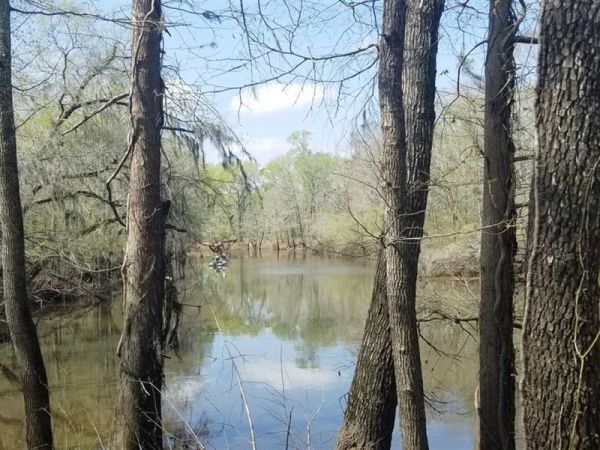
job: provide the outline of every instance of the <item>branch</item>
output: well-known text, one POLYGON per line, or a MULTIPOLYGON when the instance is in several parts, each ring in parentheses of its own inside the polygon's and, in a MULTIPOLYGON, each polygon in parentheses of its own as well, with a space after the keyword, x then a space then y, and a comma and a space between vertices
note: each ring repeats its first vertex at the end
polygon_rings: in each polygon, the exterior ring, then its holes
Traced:
POLYGON ((536 37, 528 36, 518 35, 514 37, 514 42, 517 43, 528 44, 532 45, 539 44, 539 39, 536 37))
POLYGON ((67 130, 61 133, 61 136, 65 136, 65 135, 74 131, 84 124, 89 120, 125 98, 130 94, 124 93, 112 98, 113 99, 107 100, 103 99, 92 102, 87 102, 84 104, 90 104, 100 102, 106 102, 102 107, 91 113, 87 115, 85 115, 81 121, 77 123, 67 130))
POLYGON ((184 228, 181 228, 175 225, 167 223, 166 225, 165 223, 165 229, 167 230, 171 230, 182 233, 188 233, 188 230, 184 228))
MULTIPOLYGON (((119 221, 115 218, 110 218, 101 221, 90 226, 85 229, 80 233, 79 237, 82 237, 89 234, 98 229, 101 227, 115 223, 119 221)), ((122 216, 121 219, 125 219, 125 216, 122 216)))
MULTIPOLYGON (((70 179, 81 179, 97 177, 101 174, 109 170, 112 166, 108 166, 103 169, 98 169, 100 170, 79 173, 71 174, 65 174, 61 175, 63 180, 70 179)), ((40 190, 51 183, 45 183, 43 184, 39 184, 31 188, 33 195, 37 194, 40 190)), ((110 164, 115 164, 118 162, 114 159, 110 164)))
MULTIPOLYGON (((457 324, 466 323, 479 323, 479 316, 473 316, 459 317, 450 315, 445 313, 438 310, 434 310, 428 312, 426 316, 417 319, 417 323, 425 323, 444 320, 450 322, 457 324)), ((513 328, 517 329, 521 329, 523 325, 519 322, 515 321, 513 323, 513 328)))
POLYGON ((191 134, 195 134, 196 133, 192 130, 180 127, 164 126, 161 128, 164 130, 175 132, 179 132, 191 134))
POLYGON ((70 193, 66 193, 61 196, 55 196, 42 199, 38 200, 32 202, 24 208, 24 212, 28 211, 32 206, 39 205, 49 203, 55 201, 60 201, 68 199, 73 199, 80 196, 94 199, 99 201, 103 203, 110 203, 101 196, 93 192, 89 191, 80 190, 70 193))
POLYGON ((125 18, 110 18, 106 17, 96 14, 80 12, 65 10, 54 10, 56 11, 48 10, 33 10, 29 11, 17 8, 10 6, 10 11, 26 15, 60 16, 71 16, 89 18, 128 26, 132 23, 129 19, 125 18))
POLYGON ((517 162, 526 161, 532 160, 534 156, 533 154, 526 154, 528 155, 517 156, 513 158, 513 162, 517 162))

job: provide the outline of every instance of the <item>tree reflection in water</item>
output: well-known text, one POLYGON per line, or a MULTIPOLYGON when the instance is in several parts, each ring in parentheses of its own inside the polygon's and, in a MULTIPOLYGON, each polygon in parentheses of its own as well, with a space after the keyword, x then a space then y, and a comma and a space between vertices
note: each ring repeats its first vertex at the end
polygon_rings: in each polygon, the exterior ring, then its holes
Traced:
MULTIPOLYGON (((185 305, 179 332, 180 359, 172 354, 166 365, 165 429, 172 445, 184 440, 193 448, 196 437, 212 448, 248 448, 250 434, 233 365, 238 369, 260 449, 282 448, 288 439, 290 448, 306 448, 307 425, 310 421, 311 448, 332 448, 342 416, 345 394, 351 382, 356 348, 361 336, 373 279, 372 261, 308 257, 301 259, 267 259, 233 260, 224 277, 207 267, 204 260, 190 260, 180 299, 185 305), (217 330, 215 317, 222 333, 217 330)), ((110 426, 116 383, 116 347, 122 322, 121 301, 116 301, 79 312, 45 320, 39 326, 51 384, 51 399, 54 409, 57 448, 90 448, 106 437, 110 426)), ((465 448, 472 446, 474 421, 473 400, 477 373, 476 342, 457 326, 443 322, 421 324, 422 334, 437 350, 426 344, 422 345, 425 387, 431 400, 429 431, 432 448, 465 448)), ((4 377, 0 377, 0 448, 13 448, 23 443, 22 402, 16 388, 4 377)), ((455 310, 468 310, 475 301, 472 288, 457 281, 429 280, 421 283, 420 303, 455 310)), ((0 348, 0 364, 14 368, 10 347, 3 344, 0 348)))

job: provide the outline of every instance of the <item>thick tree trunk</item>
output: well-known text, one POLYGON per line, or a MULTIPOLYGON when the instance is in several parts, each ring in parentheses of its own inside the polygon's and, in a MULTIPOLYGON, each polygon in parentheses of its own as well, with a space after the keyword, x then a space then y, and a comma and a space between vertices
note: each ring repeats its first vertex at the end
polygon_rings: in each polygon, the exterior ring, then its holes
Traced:
POLYGON ((416 1, 389 0, 384 3, 383 34, 380 45, 379 87, 384 150, 387 234, 386 245, 387 288, 392 346, 403 449, 428 449, 423 385, 415 304, 419 254, 427 200, 432 138, 435 114, 434 107, 436 59, 439 23, 444 2, 438 0, 416 1))
POLYGON ((598 277, 600 270, 600 170, 600 2, 587 0, 548 0, 543 3, 540 31, 539 84, 537 109, 539 144, 531 200, 528 252, 527 294, 523 339, 524 368, 522 390, 527 449, 600 449, 600 334, 598 277))
POLYGON ((125 279, 125 324, 118 351, 120 358, 120 374, 115 415, 113 425, 112 446, 116 449, 162 449, 161 394, 163 375, 163 336, 162 315, 164 295, 164 213, 161 198, 161 130, 163 122, 163 98, 164 88, 161 76, 161 41, 162 17, 160 0, 134 0, 133 8, 134 29, 132 51, 131 134, 131 160, 128 211, 128 233, 126 254, 124 263, 125 279))
POLYGON ((394 373, 393 362, 388 347, 391 343, 389 316, 384 291, 377 286, 383 283, 390 268, 389 263, 382 269, 380 258, 372 300, 344 422, 339 434, 337 448, 389 448, 393 422, 387 414, 392 414, 397 402, 388 389, 393 389, 395 377, 400 375, 403 386, 397 386, 404 448, 427 448, 423 392, 416 323, 415 300, 418 258, 426 208, 435 113, 434 104, 438 29, 444 1, 437 0, 421 4, 409 1, 406 27, 404 27, 405 4, 397 2, 386 3, 384 39, 382 39, 380 71, 392 71, 379 74, 382 104, 382 126, 384 130, 388 197, 393 195, 397 213, 388 213, 388 219, 396 228, 396 233, 403 233, 402 228, 407 225, 409 232, 401 235, 409 240, 393 249, 396 265, 392 267, 398 296, 395 305, 396 348, 399 359, 394 373), (405 123, 402 116, 406 104, 405 123))
POLYGON ((8 0, 0 0, 0 217, 2 224, 2 254, 4 301, 7 322, 18 366, 18 370, 24 398, 26 426, 26 441, 29 449, 51 449, 53 445, 47 376, 34 323, 27 302, 24 233, 18 171, 16 137, 13 108, 12 87, 10 9, 8 0))
POLYGON ((435 120, 436 64, 439 26, 445 0, 407 0, 407 9, 403 77, 403 97, 405 112, 406 156, 407 168, 407 187, 403 218, 404 237, 410 239, 402 245, 410 259, 415 257, 417 262, 410 267, 413 271, 412 277, 416 282, 418 258, 420 251, 420 240, 423 234, 430 176, 430 168, 435 120))
POLYGON ((359 449, 364 450, 389 450, 391 443, 396 411, 396 399, 394 369, 391 349, 388 310, 386 291, 386 267, 383 249, 378 258, 372 297, 356 367, 348 399, 348 404, 345 412, 343 424, 339 432, 336 446, 337 450, 359 449))
POLYGON ((407 265, 407 252, 402 241, 407 178, 404 110, 402 94, 402 76, 406 11, 405 0, 386 0, 384 4, 382 36, 379 45, 379 89, 383 143, 384 185, 386 205, 386 218, 385 253, 388 303, 392 346, 403 449, 427 449, 426 420, 415 306, 414 301, 414 292, 410 292, 412 280, 405 278, 413 272, 407 265))
POLYGON ((514 449, 514 353, 512 336, 514 275, 513 270, 513 259, 516 251, 514 189, 514 168, 513 164, 514 146, 511 134, 511 107, 515 72, 513 55, 516 21, 512 6, 513 0, 490 0, 487 52, 485 67, 485 100, 484 155, 481 248, 481 292, 479 329, 480 333, 479 398, 479 449, 514 449))

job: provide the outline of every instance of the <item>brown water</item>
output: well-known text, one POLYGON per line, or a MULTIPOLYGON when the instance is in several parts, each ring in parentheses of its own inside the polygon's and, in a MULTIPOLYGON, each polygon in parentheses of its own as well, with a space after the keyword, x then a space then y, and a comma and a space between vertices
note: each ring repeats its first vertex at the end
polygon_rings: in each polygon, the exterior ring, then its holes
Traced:
MULTIPOLYGON (((201 441, 208 449, 250 448, 250 427, 242 396, 243 392, 250 415, 258 449, 283 449, 287 438, 290 449, 331 449, 342 418, 345 396, 351 381, 356 352, 368 306, 373 276, 373 262, 310 257, 303 259, 257 259, 235 260, 224 274, 219 274, 206 266, 206 260, 190 261, 179 299, 185 304, 180 331, 180 359, 173 354, 166 364, 165 423, 169 445, 201 441)), ((42 321, 39 327, 49 377, 57 449, 81 449, 100 448, 109 431, 115 394, 116 348, 122 321, 120 302, 116 301, 42 321)), ((477 370, 476 343, 469 334, 472 330, 441 322, 422 324, 422 354, 426 390, 430 401, 428 429, 431 449, 472 449, 474 423, 473 400, 477 370)), ((471 286, 457 280, 429 281, 420 283, 419 300, 422 305, 461 313, 473 307, 476 298, 471 286)), ((0 373, 0 449, 22 448, 24 430, 20 392, 0 373)), ((0 347, 0 363, 14 368, 11 347, 3 343, 0 347)))

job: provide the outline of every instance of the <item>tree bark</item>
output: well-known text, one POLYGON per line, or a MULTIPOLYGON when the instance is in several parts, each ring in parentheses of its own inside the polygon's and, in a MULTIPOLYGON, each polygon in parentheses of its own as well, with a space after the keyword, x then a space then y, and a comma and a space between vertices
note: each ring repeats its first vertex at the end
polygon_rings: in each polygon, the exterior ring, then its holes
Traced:
POLYGON ((161 77, 161 55, 162 17, 160 0, 134 0, 133 5, 132 85, 130 107, 131 119, 130 142, 131 160, 127 224, 128 232, 126 253, 124 262, 125 322, 118 350, 120 360, 118 392, 112 435, 112 446, 116 449, 162 449, 161 398, 164 342, 162 320, 164 293, 164 213, 161 198, 161 130, 163 122, 163 102, 164 86, 161 77))
POLYGON ((396 411, 396 399, 394 369, 391 349, 388 310, 386 290, 386 266, 383 249, 378 256, 377 266, 371 301, 362 341, 355 370, 342 426, 338 434, 336 449, 341 450, 359 449, 364 450, 389 450, 391 443, 396 411))
POLYGON ((4 302, 9 331, 17 362, 25 409, 27 447, 31 449, 52 449, 53 445, 47 376, 35 326, 27 302, 24 232, 18 170, 16 135, 13 108, 12 85, 10 6, 8 0, 0 0, 0 217, 2 225, 2 253, 4 302))
POLYGON ((417 1, 388 0, 384 3, 383 34, 380 43, 379 90, 384 148, 384 169, 386 201, 386 252, 387 290, 392 346, 403 449, 428 449, 423 385, 415 304, 419 254, 427 200, 432 140, 435 115, 434 105, 436 60, 439 23, 444 2, 437 0, 417 1))
POLYGON ((516 18, 512 8, 513 0, 490 0, 487 51, 485 67, 484 169, 483 174, 482 226, 481 241, 480 315, 479 330, 480 337, 479 392, 479 448, 514 450, 514 353, 512 336, 514 276, 513 269, 514 255, 516 250, 514 190, 514 146, 511 128, 511 112, 515 70, 513 54, 516 31, 516 18))
POLYGON ((409 237, 395 252, 396 262, 403 270, 400 274, 394 266, 397 293, 400 299, 396 306, 395 327, 401 321, 395 345, 400 347, 400 361, 394 370, 391 346, 388 300, 383 289, 390 266, 379 260, 373 296, 355 374, 349 395, 349 402, 342 427, 338 436, 337 450, 349 448, 389 448, 393 426, 393 412, 397 403, 392 391, 399 372, 403 385, 398 391, 404 448, 427 448, 423 391, 418 344, 415 305, 417 268, 427 198, 435 114, 434 103, 437 47, 439 23, 444 1, 437 0, 420 4, 411 1, 408 5, 408 15, 404 16, 406 4, 398 2, 385 3, 386 9, 380 59, 380 96, 382 100, 382 124, 385 142, 385 162, 388 197, 394 196, 398 213, 387 218, 401 230, 407 224, 409 231, 403 238, 409 237), (404 343, 410 341, 410 351, 404 352, 404 343))
POLYGON ((382 34, 379 46, 379 91, 383 139, 384 187, 386 206, 386 233, 385 237, 386 283, 390 321, 392 351, 394 363, 403 448, 408 449, 427 449, 426 420, 415 306, 410 300, 415 298, 406 290, 411 288, 410 281, 405 279, 406 275, 411 270, 406 265, 406 252, 402 244, 404 204, 406 193, 406 153, 404 111, 402 92, 402 76, 406 11, 405 0, 385 0, 384 5, 382 34))
POLYGON ((600 334, 598 274, 600 270, 600 184, 598 180, 600 153, 600 2, 587 0, 548 0, 542 3, 537 120, 539 142, 536 158, 529 219, 527 293, 523 339, 524 368, 522 391, 527 449, 600 449, 600 334))

